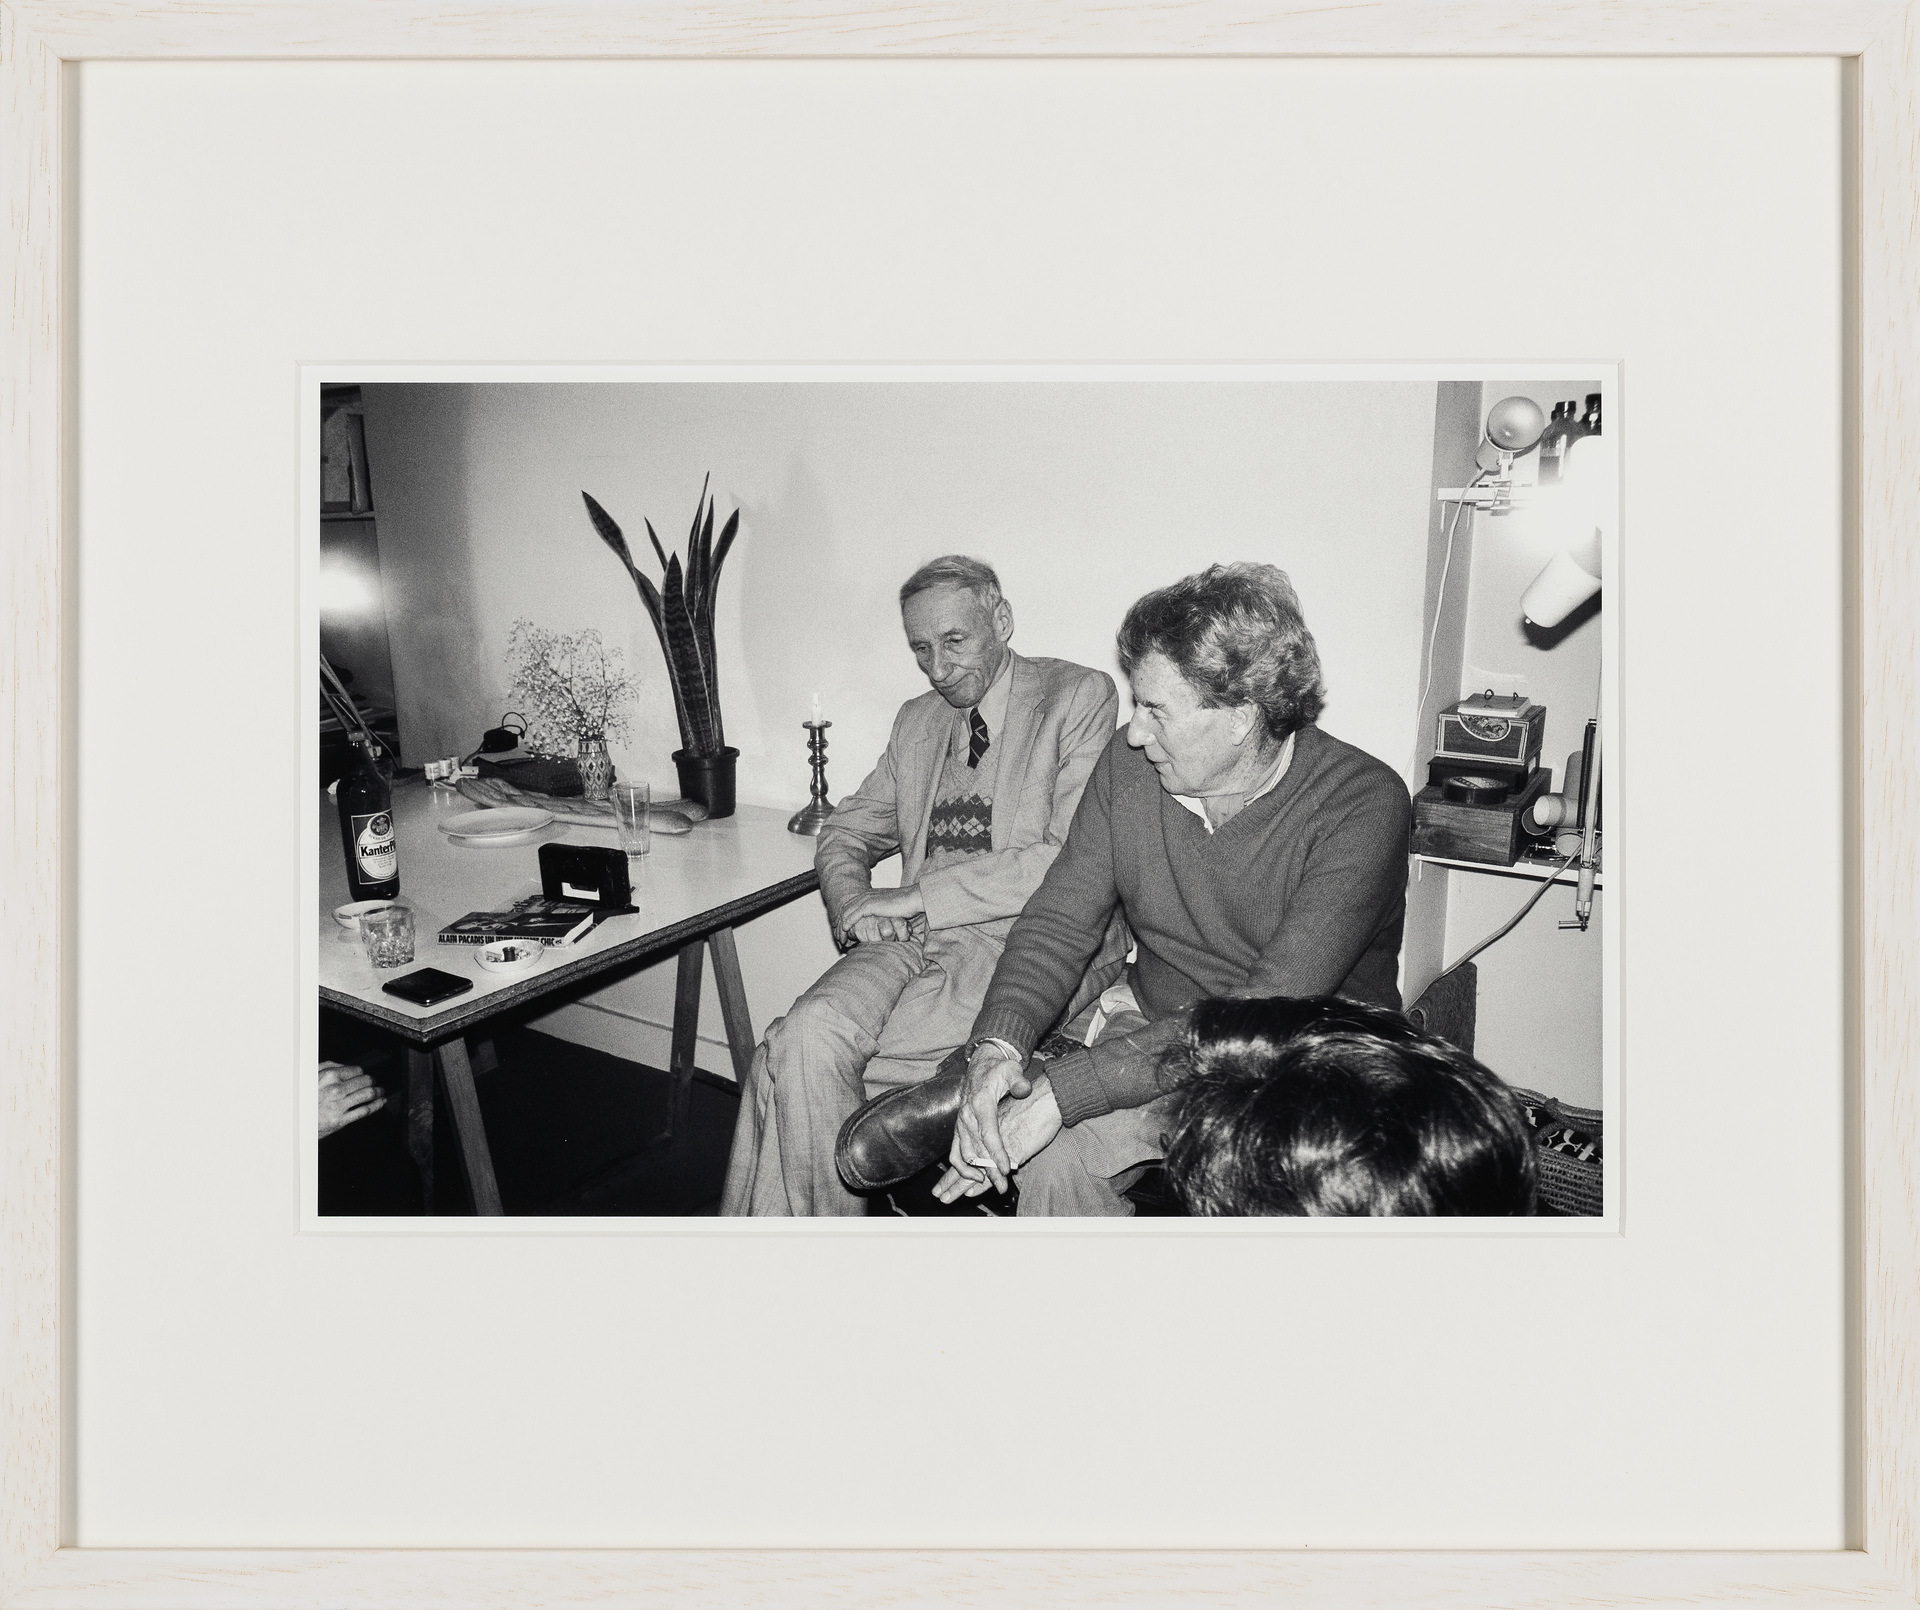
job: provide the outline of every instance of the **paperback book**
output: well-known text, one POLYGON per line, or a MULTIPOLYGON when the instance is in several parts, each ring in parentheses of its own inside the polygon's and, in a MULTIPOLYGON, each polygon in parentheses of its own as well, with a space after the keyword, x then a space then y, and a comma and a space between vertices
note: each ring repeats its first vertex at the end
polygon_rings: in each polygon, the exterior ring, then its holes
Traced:
POLYGON ((521 900, 506 910, 470 912, 441 929, 438 936, 440 943, 461 944, 482 944, 504 939, 535 941, 551 947, 573 944, 601 920, 616 913, 613 908, 577 902, 558 901, 536 896, 521 900))

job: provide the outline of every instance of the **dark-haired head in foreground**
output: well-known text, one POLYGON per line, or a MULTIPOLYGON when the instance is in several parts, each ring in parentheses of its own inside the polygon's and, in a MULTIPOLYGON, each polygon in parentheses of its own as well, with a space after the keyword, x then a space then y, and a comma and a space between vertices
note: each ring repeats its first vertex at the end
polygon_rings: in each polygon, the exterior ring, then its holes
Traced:
POLYGON ((1186 1043, 1170 1054, 1167 1074, 1183 1091, 1165 1159, 1170 1182, 1194 1214, 1205 1216, 1522 1216, 1534 1212, 1536 1169, 1531 1132, 1514 1094, 1483 1065, 1443 1040, 1422 1033, 1397 1013, 1341 999, 1209 999, 1193 1008, 1186 1043))

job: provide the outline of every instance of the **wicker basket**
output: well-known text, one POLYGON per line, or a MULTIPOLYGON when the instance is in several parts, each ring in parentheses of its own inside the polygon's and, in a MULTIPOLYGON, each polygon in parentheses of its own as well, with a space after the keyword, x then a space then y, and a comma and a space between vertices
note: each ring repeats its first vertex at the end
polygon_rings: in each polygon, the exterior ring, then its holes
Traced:
POLYGON ((1537 1152, 1539 1201, 1543 1210, 1574 1216, 1599 1216, 1603 1211, 1603 1114, 1598 1110, 1574 1106, 1516 1086, 1513 1092, 1525 1106, 1528 1120, 1540 1138, 1537 1152), (1549 1138, 1571 1131, 1576 1138, 1571 1144, 1552 1143, 1549 1138))

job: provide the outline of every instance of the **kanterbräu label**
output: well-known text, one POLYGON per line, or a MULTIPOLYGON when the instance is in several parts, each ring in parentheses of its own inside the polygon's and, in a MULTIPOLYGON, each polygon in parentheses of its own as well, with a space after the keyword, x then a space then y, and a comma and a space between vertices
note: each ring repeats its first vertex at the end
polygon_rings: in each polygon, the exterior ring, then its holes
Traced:
POLYGON ((361 879, 369 883, 385 882, 397 878, 397 848, 390 811, 373 814, 352 816, 351 820, 361 879))

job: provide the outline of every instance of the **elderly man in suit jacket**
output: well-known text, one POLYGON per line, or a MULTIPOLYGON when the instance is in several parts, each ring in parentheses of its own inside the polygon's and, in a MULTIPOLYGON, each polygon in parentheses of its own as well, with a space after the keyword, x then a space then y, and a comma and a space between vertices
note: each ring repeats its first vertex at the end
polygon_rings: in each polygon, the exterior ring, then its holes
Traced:
MULTIPOLYGON (((950 555, 921 567, 901 588, 902 617, 910 647, 933 688, 901 708, 884 755, 858 791, 842 801, 822 832, 815 860, 832 934, 845 954, 766 1033, 746 1081, 721 1207, 722 1214, 826 1216, 863 1214, 866 1201, 842 1185, 833 1153, 840 1126, 871 1094, 927 1079, 965 1036, 978 1011, 1008 930, 1058 853, 1089 774, 1116 730, 1118 703, 1110 677, 1061 660, 1024 658, 1010 649, 1014 620, 992 568, 974 559, 950 555), (870 868, 898 851, 903 863, 899 889, 874 889, 870 868)), ((1126 941, 1116 929, 1095 963, 1116 963, 1126 941)))

